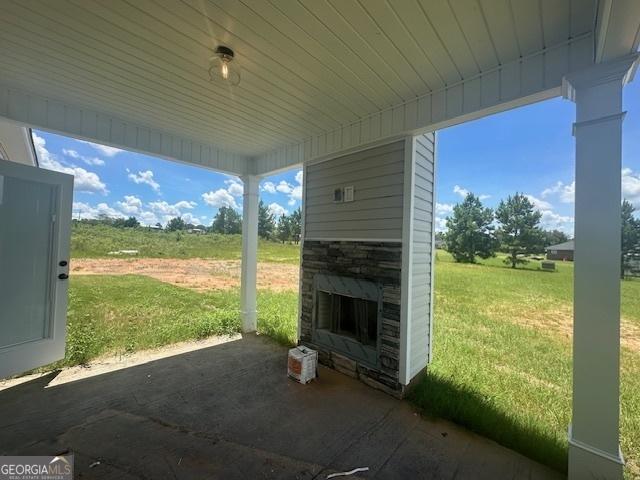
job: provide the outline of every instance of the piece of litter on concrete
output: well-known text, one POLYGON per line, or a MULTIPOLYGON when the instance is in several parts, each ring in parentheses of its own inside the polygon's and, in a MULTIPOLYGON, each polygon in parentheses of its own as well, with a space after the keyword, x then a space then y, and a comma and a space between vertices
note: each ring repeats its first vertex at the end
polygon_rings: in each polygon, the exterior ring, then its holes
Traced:
POLYGON ((101 462, 100 461, 96 461, 92 463, 89 466, 89 468, 93 468, 99 465, 100 465, 101 462))
POLYGON ((178 462, 177 465, 180 466, 182 459, 182 457, 180 457, 178 462))
POLYGON ((328 479, 336 477, 354 475, 355 473, 368 471, 370 467, 360 467, 349 471, 330 474, 326 477, 328 479))

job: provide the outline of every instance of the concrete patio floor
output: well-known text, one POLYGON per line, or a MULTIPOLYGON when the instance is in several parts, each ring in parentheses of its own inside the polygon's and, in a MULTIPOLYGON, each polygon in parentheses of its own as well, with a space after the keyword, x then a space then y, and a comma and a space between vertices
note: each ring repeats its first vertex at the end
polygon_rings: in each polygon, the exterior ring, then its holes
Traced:
POLYGON ((530 479, 562 478, 559 474, 522 456, 448 422, 421 418, 409 405, 336 372, 321 367, 319 379, 305 387, 286 378, 286 349, 263 337, 246 336, 242 339, 73 382, 46 388, 55 373, 0 391, 0 453, 4 455, 43 455, 72 451, 75 455, 76 478, 117 479, 190 478, 257 479, 321 479, 333 472, 368 466, 370 470, 354 478, 399 479, 523 478, 530 479))

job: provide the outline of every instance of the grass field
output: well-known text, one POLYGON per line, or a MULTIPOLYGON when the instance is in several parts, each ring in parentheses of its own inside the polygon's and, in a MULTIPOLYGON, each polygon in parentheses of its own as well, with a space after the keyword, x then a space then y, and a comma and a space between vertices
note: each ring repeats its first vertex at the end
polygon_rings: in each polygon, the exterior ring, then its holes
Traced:
MULTIPOLYGON (((490 259, 483 265, 456 264, 446 252, 437 253, 436 280, 436 317, 434 327, 434 360, 429 369, 429 373, 410 399, 428 413, 450 419, 559 470, 565 470, 567 450, 566 430, 571 414, 571 389, 572 263, 558 263, 558 272, 553 273, 523 269, 514 270, 504 267, 499 259, 490 259)), ((631 347, 630 342, 623 342, 622 359, 622 448, 628 462, 628 475, 637 471, 640 458, 640 351, 631 347)), ((640 281, 625 281, 622 285, 623 324, 640 340, 640 281)))
MULTIPOLYGON (((234 333, 240 331, 240 321, 238 316, 239 294, 238 289, 211 291, 202 293, 164 283, 147 277, 134 275, 118 276, 71 277, 68 313, 68 331, 66 357, 54 367, 78 365, 105 354, 123 354, 139 350, 158 347, 181 341, 234 333)), ((290 292, 278 293, 267 291, 261 291, 258 298, 260 315, 259 331, 275 338, 283 343, 291 343, 295 340, 297 303, 297 294, 290 292)))
MULTIPOLYGON (((566 429, 570 419, 571 386, 572 264, 558 262, 558 272, 541 272, 534 262, 522 269, 511 270, 498 257, 475 265, 456 264, 445 251, 437 252, 434 342, 434 359, 425 378, 409 399, 427 414, 448 418, 559 470, 565 470, 567 452, 566 429)), ((185 340, 238 331, 239 323, 237 312, 239 296, 237 290, 196 292, 142 276, 72 276, 70 287, 69 339, 66 359, 59 365, 74 365, 107 353, 123 353, 185 340)), ((623 281, 622 286, 623 342, 622 357, 622 448, 628 463, 626 474, 631 479, 640 472, 640 281, 623 281)), ((153 256, 167 245, 179 244, 169 256, 221 258, 239 258, 240 237, 227 237, 184 235, 186 240, 161 232, 144 232, 135 240, 109 233, 103 239, 101 233, 74 230, 74 256, 101 257, 105 251, 139 247, 142 255, 153 256), (104 243, 94 246, 93 234, 104 243)), ((259 330, 285 344, 295 342, 296 332, 297 293, 259 291, 259 330)), ((264 261, 298 263, 298 247, 261 242, 259 257, 264 261)))
MULTIPOLYGON (((175 232, 156 231, 143 228, 130 229, 112 227, 104 225, 77 224, 73 225, 71 241, 71 258, 103 258, 112 257, 109 252, 124 250, 138 250, 138 257, 157 258, 208 258, 226 260, 241 260, 241 235, 228 235, 208 234, 204 235, 175 232)), ((259 261, 264 262, 289 263, 297 264, 299 260, 299 248, 292 245, 260 240, 259 245, 259 261)))

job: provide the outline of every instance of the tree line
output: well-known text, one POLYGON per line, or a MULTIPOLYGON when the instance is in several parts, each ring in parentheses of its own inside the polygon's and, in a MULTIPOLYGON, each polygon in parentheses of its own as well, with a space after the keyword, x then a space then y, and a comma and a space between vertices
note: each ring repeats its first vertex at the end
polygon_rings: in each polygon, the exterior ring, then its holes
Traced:
MULTIPOLYGON (((259 237, 268 240, 279 241, 283 243, 290 242, 298 243, 301 235, 301 208, 297 209, 290 214, 282 214, 277 218, 262 201, 259 202, 258 233, 259 237)), ((168 232, 174 232, 196 230, 208 233, 227 234, 242 234, 242 215, 232 208, 224 206, 218 209, 211 226, 189 223, 179 216, 170 219, 164 227, 158 222, 153 228, 159 230, 164 230, 168 232)), ((94 219, 73 220, 77 223, 96 225, 106 225, 117 228, 138 228, 142 226, 134 215, 127 218, 119 217, 112 217, 103 214, 94 219)))
MULTIPOLYGON (((544 253, 545 247, 570 240, 567 235, 557 230, 546 231, 539 226, 542 216, 525 194, 517 193, 500 202, 495 210, 484 206, 478 197, 470 192, 462 202, 454 206, 452 215, 446 218, 447 229, 441 237, 456 262, 474 263, 477 257, 484 259, 495 256, 498 251, 508 254, 504 262, 514 267, 528 262, 524 255, 544 253)), ((625 199, 622 205, 622 249, 621 264, 623 273, 628 263, 640 257, 640 220, 635 217, 635 207, 625 199)))

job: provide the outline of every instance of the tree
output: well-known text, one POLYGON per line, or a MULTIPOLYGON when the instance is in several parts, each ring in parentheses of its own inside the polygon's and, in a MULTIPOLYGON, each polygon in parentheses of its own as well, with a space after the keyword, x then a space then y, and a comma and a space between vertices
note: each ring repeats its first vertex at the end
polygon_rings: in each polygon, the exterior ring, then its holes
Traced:
POLYGON ((525 195, 517 193, 513 197, 509 196, 506 201, 501 201, 496 211, 496 218, 501 225, 498 231, 498 236, 502 244, 508 250, 509 256, 504 263, 511 264, 511 268, 516 268, 517 264, 523 264, 529 262, 519 255, 540 251, 543 247, 544 237, 539 225, 542 214, 536 210, 531 202, 525 195))
POLYGON ((296 244, 299 242, 301 235, 302 221, 301 212, 301 208, 299 207, 289 216, 290 228, 290 232, 292 238, 296 244))
POLYGON ((279 240, 283 243, 291 239, 291 226, 290 217, 284 214, 278 219, 277 230, 277 236, 279 240))
POLYGON ((126 228, 136 228, 140 226, 140 224, 136 217, 130 216, 124 221, 123 226, 126 228))
POLYGON ((273 237, 274 232, 276 225, 275 218, 273 214, 261 199, 259 203, 258 228, 258 236, 265 239, 269 239, 273 237))
POLYGON ((547 230, 543 231, 544 240, 543 245, 545 247, 552 245, 555 245, 566 242, 570 239, 565 233, 559 230, 553 229, 555 230, 547 230))
POLYGON ((175 217, 168 221, 166 228, 167 231, 180 231, 185 229, 186 225, 184 221, 181 217, 175 217))
POLYGON ((476 256, 483 258, 488 258, 495 255, 497 245, 493 230, 493 210, 484 207, 478 197, 469 192, 463 202, 453 207, 453 215, 446 220, 447 231, 445 235, 447 249, 453 256, 456 262, 474 263, 476 256))
POLYGON ((635 218, 634 214, 636 211, 635 207, 628 201, 624 199, 622 204, 621 245, 621 275, 624 276, 627 261, 633 252, 640 248, 640 219, 635 218))
POLYGON ((228 234, 240 234, 242 230, 242 218, 239 213, 230 207, 224 206, 220 207, 213 221, 212 227, 213 233, 228 234))

